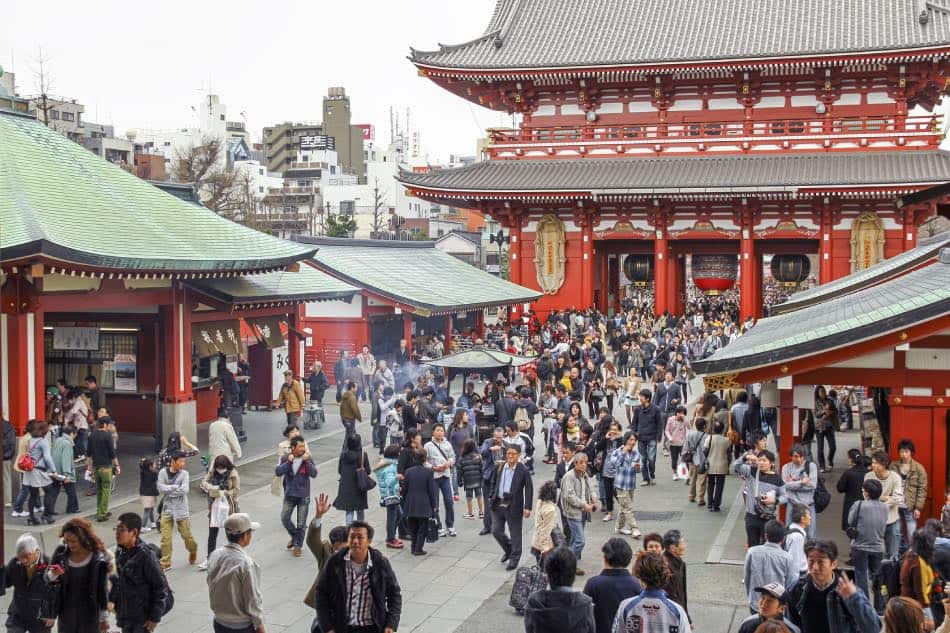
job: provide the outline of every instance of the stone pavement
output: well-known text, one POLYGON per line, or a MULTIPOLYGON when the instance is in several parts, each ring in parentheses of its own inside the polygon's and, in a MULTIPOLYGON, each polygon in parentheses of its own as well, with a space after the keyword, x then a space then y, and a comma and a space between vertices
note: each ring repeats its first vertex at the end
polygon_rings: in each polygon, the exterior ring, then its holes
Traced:
MULTIPOLYGON (((464 519, 464 499, 456 505, 458 538, 448 537, 426 547, 429 555, 420 559, 407 552, 383 548, 385 512, 378 504, 378 493, 372 491, 367 518, 378 529, 376 543, 391 560, 403 590, 404 605, 400 631, 427 633, 521 631, 522 621, 507 604, 514 576, 499 563, 500 549, 491 536, 477 536, 482 522, 464 519)), ((642 533, 678 528, 686 534, 690 610, 699 633, 730 633, 746 615, 741 567, 733 563, 741 560, 745 550, 738 477, 727 477, 723 513, 713 514, 688 502, 684 484, 671 481, 669 458, 658 457, 659 486, 638 489, 636 507, 642 533)), ((269 494, 274 449, 284 417, 274 412, 250 415, 247 430, 257 454, 238 464, 242 482, 241 508, 263 524, 249 550, 262 567, 264 604, 268 632, 307 632, 314 613, 301 603, 303 596, 316 574, 315 562, 306 550, 303 558, 294 558, 285 548, 287 536, 279 521, 281 500, 269 494)), ((205 633, 211 631, 205 575, 187 564, 187 555, 179 538, 175 536, 174 568, 167 573, 176 593, 176 606, 159 628, 180 633, 205 633)), ((328 425, 319 432, 309 432, 311 449, 320 470, 312 491, 336 496, 337 483, 336 466, 343 434, 336 416, 328 409, 328 425)), ((586 530, 587 544, 581 563, 588 575, 574 583, 577 588, 601 569, 600 545, 613 534, 612 525, 603 523, 599 512, 586 530)), ((207 530, 206 498, 193 487, 191 498, 193 531, 204 559, 207 530)), ((838 536, 839 506, 834 505, 819 517, 819 533, 838 536)), ((539 463, 534 488, 553 476, 553 467, 539 463)), ((528 546, 534 519, 525 521, 523 564, 529 564, 528 546)), ((137 500, 114 503, 113 512, 140 511, 137 500)), ((328 528, 343 522, 343 513, 331 509, 323 522, 328 528)), ((857 434, 839 435, 840 455, 847 451, 857 434)), ((55 534, 50 530, 43 540, 48 551, 56 544, 55 534)), ((114 543, 112 535, 103 523, 104 541, 114 543)), ((831 490, 842 468, 825 482, 831 490)), ((358 429, 365 438, 370 434, 368 424, 358 429)), ((145 539, 157 543, 158 533, 150 533, 145 539)), ((9 597, 0 599, 0 609, 5 609, 9 597)), ((630 539, 635 549, 642 541, 630 539)))

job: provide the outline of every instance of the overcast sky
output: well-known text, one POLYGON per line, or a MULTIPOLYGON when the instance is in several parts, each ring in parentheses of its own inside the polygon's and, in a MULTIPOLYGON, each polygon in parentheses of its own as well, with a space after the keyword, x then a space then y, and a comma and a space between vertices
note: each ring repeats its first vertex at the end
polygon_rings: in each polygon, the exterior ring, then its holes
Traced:
POLYGON ((320 121, 322 98, 329 86, 345 86, 351 98, 354 123, 374 123, 378 142, 388 143, 389 106, 397 107, 404 120, 406 107, 411 109, 411 127, 421 132, 422 143, 433 163, 445 160, 450 153, 474 155, 476 139, 487 126, 509 125, 510 117, 480 107, 444 91, 419 75, 407 58, 410 46, 427 51, 439 43, 458 43, 480 35, 490 19, 496 0, 439 1, 433 0, 351 0, 340 2, 292 0, 166 0, 144 4, 124 0, 64 1, 6 0, 0 25, 0 64, 15 73, 20 94, 35 93, 37 48, 41 46, 52 76, 52 93, 77 99, 86 106, 85 120, 113 123, 119 136, 130 127, 156 128, 191 127, 197 123, 191 108, 210 88, 228 107, 228 120, 240 120, 242 111, 256 140, 263 126, 286 120, 320 121))

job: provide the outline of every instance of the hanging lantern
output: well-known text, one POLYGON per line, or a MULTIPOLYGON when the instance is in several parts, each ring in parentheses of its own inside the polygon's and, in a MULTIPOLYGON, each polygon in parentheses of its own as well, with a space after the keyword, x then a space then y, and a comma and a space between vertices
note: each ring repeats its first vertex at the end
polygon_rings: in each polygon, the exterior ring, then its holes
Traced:
POLYGON ((795 287, 807 279, 810 272, 810 260, 806 255, 800 254, 774 255, 770 265, 771 275, 776 281, 789 288, 795 287))
POLYGON ((653 281, 653 272, 654 264, 652 255, 628 255, 625 259, 623 269, 625 275, 637 288, 644 288, 653 281))
POLYGON ((698 254, 692 256, 692 272, 694 284, 705 294, 713 296, 731 288, 735 283, 737 277, 738 261, 736 255, 706 255, 698 254))

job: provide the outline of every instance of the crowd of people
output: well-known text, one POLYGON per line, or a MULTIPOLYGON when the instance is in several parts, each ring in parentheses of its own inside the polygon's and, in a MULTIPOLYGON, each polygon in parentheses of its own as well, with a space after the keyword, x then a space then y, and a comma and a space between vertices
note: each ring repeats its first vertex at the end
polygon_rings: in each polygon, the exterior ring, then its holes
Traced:
MULTIPOLYGON (((443 376, 415 367, 404 340, 393 369, 366 346, 350 360, 343 354, 334 371, 343 433, 336 496, 313 495, 312 484, 320 474, 299 427, 308 401, 322 402, 332 384, 319 362, 301 380, 289 372, 277 398, 288 422, 277 450, 271 492, 282 499, 280 518, 293 557, 312 552, 320 571, 303 600, 315 611, 313 630, 388 633, 398 630, 402 607, 399 583, 365 516, 372 500, 386 510, 384 547, 422 557, 441 540, 456 537, 466 521, 498 544, 501 565, 515 573, 512 603, 523 616, 526 632, 690 633, 694 622, 689 610, 685 534, 679 529, 643 534, 635 516, 637 487, 675 482, 687 488, 685 502, 719 513, 730 473, 741 483, 747 548, 743 579, 750 616, 739 624, 740 633, 899 633, 946 628, 943 578, 950 578, 950 502, 941 521, 921 517, 929 487, 912 442, 901 441, 895 463, 883 451, 866 458, 854 448, 835 488, 845 496, 840 526, 851 544, 847 571, 831 535, 817 533, 817 515, 828 505, 823 476, 835 471, 836 433, 852 426, 850 394, 820 387, 787 463, 778 468, 775 412, 761 405, 755 388, 703 394, 691 393, 691 362, 713 354, 755 323, 739 323, 734 301, 697 299, 683 316, 654 316, 649 304, 632 302, 610 318, 593 309, 552 312, 543 322, 533 314, 493 328, 490 339, 505 350, 537 358, 533 364, 494 376, 468 376, 454 399, 443 376), (614 535, 601 544, 603 570, 574 592, 593 520, 612 526, 614 535), (323 537, 323 518, 333 507, 345 517, 323 537), (369 403, 370 419, 364 422, 360 401, 369 403), (529 520, 529 544, 521 537, 529 520)), ((48 560, 31 534, 22 536, 5 571, 5 586, 14 588, 8 631, 47 631, 57 620, 62 633, 107 631, 110 607, 124 633, 152 632, 175 602, 164 573, 171 567, 174 529, 178 530, 191 563, 206 571, 216 633, 264 633, 260 569, 246 550, 258 525, 240 510, 240 444, 226 414, 210 425, 208 463, 198 487, 207 494, 208 539, 203 563, 191 531, 187 461, 198 449, 180 434, 173 434, 157 458, 142 460, 139 476, 143 514, 125 513, 116 519, 116 552, 108 552, 89 521, 72 517, 61 530, 62 544, 48 560), (145 544, 139 536, 158 527, 161 546, 145 544)), ((81 443, 77 423, 34 420, 12 453, 26 492, 13 512, 28 514, 31 525, 53 514, 59 488, 74 484, 80 456, 99 497, 96 520, 109 521, 107 486, 117 469, 117 435, 104 400, 78 406, 90 431, 81 443)), ((75 493, 68 490, 67 512, 76 510, 75 493)))

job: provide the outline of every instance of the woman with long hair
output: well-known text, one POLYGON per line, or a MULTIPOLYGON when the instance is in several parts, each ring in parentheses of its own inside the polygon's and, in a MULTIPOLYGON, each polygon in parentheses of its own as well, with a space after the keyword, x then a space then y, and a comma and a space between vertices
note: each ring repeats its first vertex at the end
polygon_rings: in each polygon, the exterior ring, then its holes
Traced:
POLYGON ((238 498, 240 494, 240 480, 236 467, 227 456, 219 455, 214 461, 199 486, 208 496, 208 506, 209 528, 206 560, 198 566, 201 571, 207 570, 208 559, 217 546, 217 538, 221 525, 211 526, 211 509, 216 499, 223 499, 228 505, 228 515, 238 512, 238 498))
POLYGON ((50 444, 47 438, 48 424, 43 420, 31 420, 32 426, 31 436, 26 447, 26 452, 32 459, 34 466, 30 471, 23 471, 22 484, 28 491, 28 500, 27 509, 29 517, 27 521, 28 525, 38 525, 42 522, 51 525, 54 521, 52 514, 53 510, 52 503, 45 503, 42 517, 38 519, 35 514, 35 508, 39 506, 41 490, 45 492, 52 483, 52 476, 57 476, 55 465, 52 458, 50 444))
POLYGON ((159 468, 167 468, 171 460, 171 455, 179 451, 183 452, 185 457, 193 457, 199 453, 198 447, 193 444, 182 434, 178 431, 172 431, 169 435, 165 446, 159 454, 159 468))
POLYGON ((41 617, 46 625, 52 626, 54 620, 58 620, 58 633, 96 633, 109 631, 107 585, 109 573, 110 560, 105 546, 88 520, 79 517, 68 520, 59 533, 64 543, 56 548, 44 576, 50 589, 41 611, 41 617))
POLYGON ((922 607, 925 620, 933 620, 931 609, 931 596, 936 583, 941 582, 934 568, 935 538, 933 533, 925 529, 919 529, 911 537, 911 547, 905 554, 901 564, 900 575, 901 596, 915 600, 922 607))
MULTIPOLYGON (((902 596, 895 596, 888 601, 885 609, 882 633, 921 633, 926 630, 926 621, 924 612, 919 602, 913 599, 902 596)), ((948 629, 944 625, 941 630, 948 629)))

